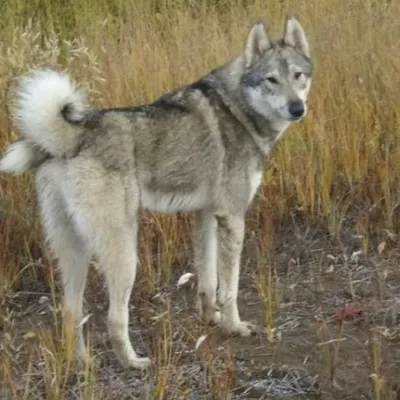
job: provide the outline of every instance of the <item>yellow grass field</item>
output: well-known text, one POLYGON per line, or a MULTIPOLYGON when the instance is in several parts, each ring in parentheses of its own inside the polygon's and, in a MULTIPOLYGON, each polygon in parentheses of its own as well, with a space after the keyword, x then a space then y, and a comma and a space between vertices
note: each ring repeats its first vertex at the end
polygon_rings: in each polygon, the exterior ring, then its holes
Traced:
POLYGON ((276 148, 265 171, 264 183, 248 215, 246 245, 243 253, 240 304, 246 316, 265 326, 265 338, 224 338, 216 328, 204 327, 198 322, 194 311, 195 279, 185 289, 176 289, 177 278, 191 269, 190 216, 171 217, 143 213, 140 243, 140 266, 132 301, 132 336, 135 344, 149 353, 154 365, 148 373, 120 369, 109 345, 105 327, 107 300, 102 280, 95 270, 91 271, 86 308, 89 319, 85 322, 90 348, 87 365, 78 370, 73 361, 69 336, 60 323, 60 291, 56 271, 42 240, 32 176, 28 174, 18 177, 0 175, 0 399, 185 399, 288 398, 400 400, 400 249, 398 237, 400 222, 400 3, 393 0, 262 0, 108 0, 34 1, 14 0, 0 3, 0 149, 19 137, 10 124, 6 107, 7 91, 14 78, 34 66, 49 66, 68 71, 89 93, 94 107, 134 105, 152 101, 168 90, 191 82, 241 52, 251 23, 261 18, 274 38, 282 34, 286 13, 296 14, 310 40, 315 69, 307 119, 291 127, 283 141, 276 148), (351 306, 349 318, 334 317, 347 304, 351 306), (208 335, 197 352, 193 351, 199 336, 208 335), (260 381, 270 389, 255 389, 260 381))

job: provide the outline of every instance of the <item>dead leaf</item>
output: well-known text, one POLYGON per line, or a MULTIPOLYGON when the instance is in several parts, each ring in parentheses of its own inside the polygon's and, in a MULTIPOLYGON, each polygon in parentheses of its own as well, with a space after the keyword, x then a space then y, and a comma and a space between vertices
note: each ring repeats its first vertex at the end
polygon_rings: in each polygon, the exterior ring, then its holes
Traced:
POLYGON ((363 311, 362 310, 362 309, 354 305, 351 305, 347 304, 337 312, 335 313, 335 317, 336 321, 340 322, 343 321, 350 321, 355 319, 361 315, 363 311))
POLYGON ((33 331, 29 331, 23 335, 23 339, 25 340, 36 337, 36 333, 33 331))
POLYGON ((189 272, 184 274, 183 274, 179 279, 177 283, 177 287, 179 288, 184 285, 187 284, 194 275, 194 274, 189 272))

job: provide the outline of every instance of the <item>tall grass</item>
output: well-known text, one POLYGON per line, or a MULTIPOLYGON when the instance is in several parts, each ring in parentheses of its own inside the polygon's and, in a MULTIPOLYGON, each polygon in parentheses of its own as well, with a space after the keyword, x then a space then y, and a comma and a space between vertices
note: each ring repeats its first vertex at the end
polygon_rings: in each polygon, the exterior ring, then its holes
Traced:
MULTIPOLYGON (((350 218, 365 233, 397 232, 399 227, 400 165, 400 2, 376 0, 312 0, 301 2, 293 0, 270 1, 222 0, 109 0, 33 1, 16 0, 0 4, 0 145, 2 149, 18 136, 9 123, 6 106, 6 94, 13 77, 33 66, 50 66, 68 70, 88 92, 95 106, 120 106, 148 102, 172 88, 191 82, 241 51, 251 23, 259 19, 266 21, 272 36, 281 35, 286 13, 295 13, 305 29, 311 43, 315 69, 309 112, 305 121, 291 127, 286 137, 277 147, 266 169, 264 185, 251 213, 247 230, 256 233, 261 249, 265 241, 264 231, 273 227, 271 216, 282 222, 294 212, 299 212, 322 224, 334 235, 338 235, 345 220, 350 218)), ((31 176, 12 177, 0 175, 0 296, 19 288, 22 268, 44 280, 49 279, 46 267, 31 176)), ((168 217, 145 214, 142 221, 140 251, 142 281, 139 291, 154 292, 160 283, 171 276, 171 266, 186 262, 182 255, 190 252, 187 217, 168 217)))
MULTIPOLYGON (((364 219, 376 231, 397 229, 400 167, 399 123, 400 47, 400 5, 396 2, 354 0, 346 2, 322 0, 298 3, 294 1, 269 2, 259 1, 132 1, 120 2, 111 0, 96 2, 85 0, 67 2, 35 1, 27 3, 18 0, 1 4, 0 93, 2 100, 0 108, 1 148, 17 137, 9 123, 5 102, 7 90, 12 78, 32 66, 53 66, 68 70, 90 93, 94 106, 116 106, 148 102, 174 87, 188 83, 241 51, 250 23, 257 19, 265 19, 273 36, 281 34, 286 13, 295 12, 305 28, 311 42, 315 65, 315 75, 311 96, 310 111, 305 121, 292 127, 284 141, 278 146, 266 171, 265 184, 253 211, 256 219, 263 221, 273 214, 283 218, 295 210, 316 218, 335 234, 340 231, 341 221, 350 215, 364 219), (368 214, 372 209, 374 218, 369 219, 368 214)), ((36 208, 30 176, 12 178, 2 175, 0 179, 1 187, 0 213, 1 277, 2 285, 18 284, 17 271, 31 261, 32 252, 40 242, 36 208)), ((142 251, 147 273, 152 274, 155 267, 160 279, 169 269, 160 266, 172 265, 178 257, 178 250, 188 247, 186 225, 174 218, 145 219, 142 251), (147 225, 156 235, 147 233, 147 225)))

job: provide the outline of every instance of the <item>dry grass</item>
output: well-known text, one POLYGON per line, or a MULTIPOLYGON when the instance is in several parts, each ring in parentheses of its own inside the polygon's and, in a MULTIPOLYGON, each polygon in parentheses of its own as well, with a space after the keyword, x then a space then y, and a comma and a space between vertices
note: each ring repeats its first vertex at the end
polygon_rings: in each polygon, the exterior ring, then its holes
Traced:
MULTIPOLYGON (((299 282, 290 271, 294 266, 301 267, 304 246, 312 246, 307 229, 295 230, 300 215, 311 226, 319 226, 338 243, 338 252, 330 260, 348 253, 347 232, 353 232, 364 255, 372 254, 396 264, 392 251, 399 228, 400 168, 400 3, 395 1, 359 0, 262 1, 230 0, 178 0, 98 1, 84 0, 65 2, 17 0, 0 4, 0 148, 17 138, 8 120, 5 104, 7 90, 13 77, 33 66, 51 66, 68 70, 89 92, 95 106, 116 106, 148 102, 170 89, 190 82, 241 51, 250 24, 257 19, 266 20, 273 35, 280 35, 286 13, 294 11, 305 28, 311 42, 316 65, 309 112, 305 121, 290 129, 290 133, 277 148, 266 170, 264 185, 249 216, 247 230, 252 256, 247 259, 258 267, 252 269, 269 338, 279 343, 278 323, 285 295, 295 305, 299 282), (282 225, 289 226, 295 241, 292 259, 282 277, 282 266, 273 255, 281 244, 282 225)), ((51 297, 51 320, 59 318, 57 286, 52 266, 42 244, 31 176, 16 177, 0 176, 0 261, 1 353, 0 379, 5 398, 88 399, 112 398, 110 385, 98 384, 96 374, 91 366, 74 375, 67 337, 60 327, 51 331, 39 325, 21 333, 16 304, 25 304, 17 297, 29 292, 31 282, 40 282, 31 296, 36 303, 41 294, 51 297)), ((186 269, 190 254, 189 221, 186 216, 172 217, 155 216, 148 213, 142 217, 140 252, 141 267, 133 300, 148 299, 173 281, 175 273, 186 269)), ((174 330, 181 316, 164 304, 168 312, 158 328, 153 348, 155 384, 149 384, 149 397, 172 398, 170 382, 180 361, 173 348, 174 330)), ((383 369, 384 343, 394 338, 375 332, 362 351, 372 384, 368 392, 373 399, 396 399, 385 378, 383 369)), ((328 364, 327 377, 335 382, 346 327, 332 335, 330 323, 324 319, 315 336, 322 344, 315 347, 323 365, 328 364)), ((214 354, 207 357, 210 391, 213 398, 225 398, 234 385, 235 364, 230 353, 224 352, 219 358, 214 354), (225 368, 215 366, 222 361, 225 368)), ((375 300, 386 301, 390 268, 385 260, 374 264, 378 289, 372 293, 375 300)), ((372 281, 350 269, 343 282, 351 287, 352 300, 359 299, 360 286, 372 281)), ((310 274, 321 292, 327 289, 321 261, 310 274)), ((192 345, 201 332, 180 326, 188 343, 192 345)), ((277 363, 282 352, 277 343, 272 357, 277 363)), ((90 287, 98 288, 100 278, 94 272, 90 287)), ((191 387, 181 390, 181 398, 190 398, 191 387)), ((146 311, 141 310, 144 327, 151 319, 146 311)), ((339 262, 347 272, 348 259, 339 262)))

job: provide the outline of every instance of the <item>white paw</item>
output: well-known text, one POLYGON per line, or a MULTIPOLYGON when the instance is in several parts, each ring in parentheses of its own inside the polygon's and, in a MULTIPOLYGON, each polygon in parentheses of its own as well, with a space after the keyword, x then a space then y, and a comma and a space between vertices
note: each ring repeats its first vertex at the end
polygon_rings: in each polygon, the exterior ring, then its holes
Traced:
POLYGON ((247 321, 242 321, 232 322, 224 321, 224 322, 221 327, 227 333, 231 335, 237 335, 243 337, 249 336, 256 332, 257 328, 254 324, 247 321))
POLYGON ((221 314, 216 305, 210 302, 203 296, 198 296, 197 307, 200 317, 200 318, 204 324, 217 325, 220 323, 221 319, 221 314))
POLYGON ((207 325, 219 325, 221 320, 221 315, 220 311, 215 310, 211 311, 213 312, 207 313, 207 315, 202 315, 201 318, 203 322, 207 325))
POLYGON ((221 315, 220 311, 215 311, 215 312, 212 318, 211 319, 211 323, 217 325, 220 323, 221 319, 221 315))
POLYGON ((147 369, 151 364, 151 360, 147 357, 141 357, 138 356, 134 357, 124 361, 123 364, 126 368, 132 368, 142 370, 147 369))
POLYGON ((219 311, 215 311, 213 310, 212 312, 202 313, 200 313, 200 318, 202 322, 206 325, 217 325, 220 323, 221 319, 221 314, 219 311))

